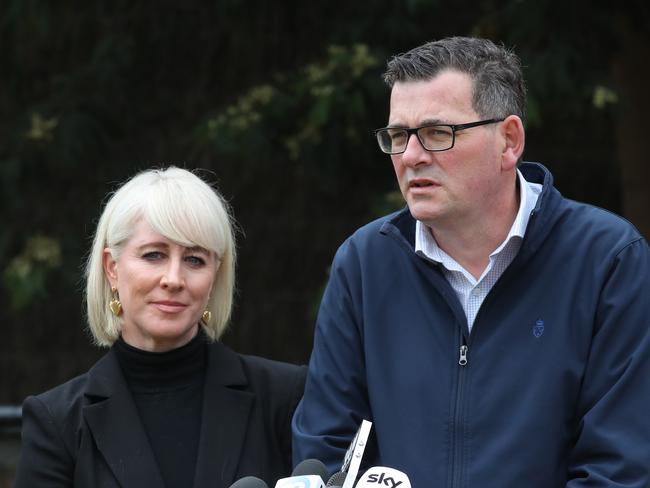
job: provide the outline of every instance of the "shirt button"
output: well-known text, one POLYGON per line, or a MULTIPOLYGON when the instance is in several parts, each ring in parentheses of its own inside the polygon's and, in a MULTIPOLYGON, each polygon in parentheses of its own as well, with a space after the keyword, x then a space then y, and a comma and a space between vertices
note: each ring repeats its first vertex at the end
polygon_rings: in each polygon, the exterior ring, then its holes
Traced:
POLYGON ((481 289, 479 288, 474 288, 472 291, 472 295, 475 297, 480 297, 481 295, 481 289))

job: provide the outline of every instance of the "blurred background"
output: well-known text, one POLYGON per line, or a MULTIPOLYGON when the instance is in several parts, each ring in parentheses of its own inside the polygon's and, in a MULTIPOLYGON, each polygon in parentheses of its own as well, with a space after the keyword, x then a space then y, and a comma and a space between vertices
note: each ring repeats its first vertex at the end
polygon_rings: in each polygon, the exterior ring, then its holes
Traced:
POLYGON ((236 305, 231 327, 223 340, 237 350, 298 363, 308 362, 316 311, 335 249, 356 227, 402 206, 389 158, 380 153, 370 131, 386 124, 389 92, 380 79, 387 58, 427 41, 451 35, 479 35, 514 48, 522 59, 529 88, 526 160, 542 162, 554 173, 556 185, 565 196, 607 208, 630 219, 646 237, 650 236, 650 168, 644 145, 650 108, 650 8, 645 1, 543 0, 481 0, 471 3, 432 0, 316 1, 90 0, 86 1, 0 0, 0 258, 0 488, 8 483, 18 451, 17 409, 26 395, 42 391, 86 370, 104 351, 92 346, 85 326, 82 300, 84 260, 106 195, 139 170, 172 164, 195 170, 217 186, 232 206, 238 225, 239 260, 236 305))

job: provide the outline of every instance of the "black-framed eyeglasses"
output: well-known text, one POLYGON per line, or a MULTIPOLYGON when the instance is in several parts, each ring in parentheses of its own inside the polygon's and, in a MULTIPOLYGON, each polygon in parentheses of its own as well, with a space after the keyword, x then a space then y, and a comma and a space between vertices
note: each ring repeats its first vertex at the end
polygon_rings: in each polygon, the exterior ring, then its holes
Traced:
POLYGON ((381 128, 374 131, 376 137, 380 148, 384 153, 393 155, 404 153, 411 135, 415 134, 423 148, 429 151, 443 151, 451 149, 455 143, 455 134, 457 131, 489 124, 501 122, 505 118, 495 118, 462 124, 429 124, 414 128, 392 127, 381 128))

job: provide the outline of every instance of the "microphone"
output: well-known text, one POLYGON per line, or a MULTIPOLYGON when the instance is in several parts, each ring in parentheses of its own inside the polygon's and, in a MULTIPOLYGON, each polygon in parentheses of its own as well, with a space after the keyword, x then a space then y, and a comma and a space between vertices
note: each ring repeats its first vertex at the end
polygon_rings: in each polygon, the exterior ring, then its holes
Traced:
POLYGON ((326 488, 321 477, 317 475, 303 475, 301 476, 294 476, 278 480, 274 488, 326 488))
POLYGON ((283 478, 277 481, 275 488, 326 488, 323 479, 327 477, 328 470, 321 461, 314 459, 307 459, 298 464, 294 469, 291 477, 283 478))
POLYGON ((332 475, 327 482, 326 485, 327 488, 341 488, 344 483, 347 473, 343 471, 339 471, 332 475))
POLYGON ((240 479, 231 485, 230 488, 268 488, 268 485, 264 481, 259 478, 252 476, 247 476, 240 479))
POLYGON ((327 479, 328 474, 328 470, 324 463, 317 459, 308 459, 301 462, 296 466, 292 472, 291 476, 318 475, 323 480, 327 479))
POLYGON ((406 474, 393 468, 381 466, 375 466, 367 470, 363 475, 357 484, 355 488, 375 488, 379 487, 390 488, 411 488, 410 480, 406 474))

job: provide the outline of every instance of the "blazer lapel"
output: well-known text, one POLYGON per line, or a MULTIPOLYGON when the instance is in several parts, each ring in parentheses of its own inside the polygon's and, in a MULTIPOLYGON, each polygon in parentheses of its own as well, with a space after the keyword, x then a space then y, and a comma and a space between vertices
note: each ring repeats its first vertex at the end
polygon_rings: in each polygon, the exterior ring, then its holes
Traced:
POLYGON ((234 482, 248 424, 250 411, 254 400, 253 393, 234 388, 245 386, 248 382, 240 361, 237 355, 220 343, 214 343, 209 346, 208 362, 203 397, 202 422, 194 484, 194 488, 211 488, 221 486, 229 486, 234 482))
POLYGON ((86 395, 91 403, 83 408, 83 414, 98 448, 121 485, 127 487, 143 486, 154 488, 164 488, 164 484, 134 402, 114 353, 111 349, 90 371, 86 395))

